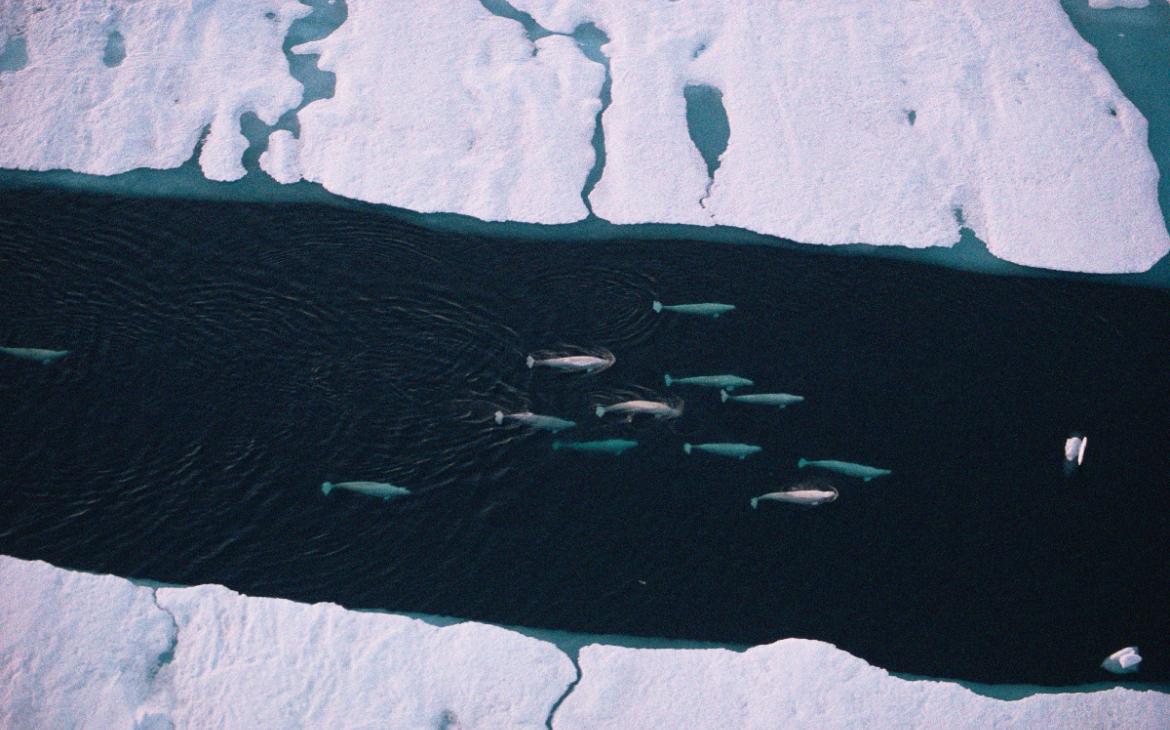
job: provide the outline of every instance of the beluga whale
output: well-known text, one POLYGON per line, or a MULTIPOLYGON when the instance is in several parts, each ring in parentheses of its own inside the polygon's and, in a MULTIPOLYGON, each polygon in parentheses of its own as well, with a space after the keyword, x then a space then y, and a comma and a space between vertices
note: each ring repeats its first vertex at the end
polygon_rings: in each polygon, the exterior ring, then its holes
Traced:
POLYGON ((624 415, 631 421, 635 415, 650 415, 657 419, 664 419, 677 418, 683 414, 683 400, 675 399, 669 402, 636 399, 623 401, 606 406, 600 405, 596 406, 595 411, 596 416, 600 418, 610 414, 617 414, 624 415))
POLYGON ((859 478, 867 482, 879 477, 890 475, 892 471, 885 469, 843 461, 833 460, 809 460, 802 458, 798 460, 798 468, 814 467, 828 470, 852 477, 859 478))
POLYGON ((537 414, 527 411, 511 413, 505 413, 498 409, 493 416, 496 424, 501 425, 507 420, 522 424, 536 429, 549 431, 555 433, 576 426, 576 422, 552 416, 537 414))
POLYGON ((683 447, 684 453, 689 455, 696 450, 716 455, 744 460, 749 456, 761 452, 763 448, 756 445, 739 443, 715 442, 699 444, 684 443, 683 447))
POLYGON ((1107 671, 1116 674, 1127 674, 1137 672, 1142 659, 1136 646, 1131 646, 1118 650, 1110 655, 1102 662, 1101 667, 1107 671))
POLYGON ((1085 449, 1087 445, 1087 437, 1079 433, 1073 433, 1066 441, 1064 447, 1064 470, 1066 474, 1071 474, 1077 470, 1083 463, 1085 449))
POLYGON ((605 454, 619 456, 628 450, 638 446, 638 441, 620 439, 608 439, 593 441, 553 441, 552 446, 553 451, 562 449, 594 454, 605 454))
POLYGON ((410 490, 405 488, 386 483, 369 481, 351 481, 334 483, 327 481, 321 484, 322 493, 328 496, 333 489, 342 489, 388 500, 392 498, 407 496, 411 494, 410 490))
POLYGON ((759 501, 774 501, 808 507, 817 506, 835 501, 838 497, 838 491, 834 488, 797 487, 792 489, 763 494, 750 500, 751 509, 757 509, 759 501))
POLYGON ((783 408, 789 405, 799 403, 806 399, 802 396, 783 393, 762 393, 738 395, 731 395, 725 389, 720 392, 722 402, 734 401, 749 404, 772 406, 783 408))
POLYGON ((6 354, 10 356, 40 363, 46 365, 61 359, 68 355, 70 351, 66 350, 54 350, 35 348, 13 347, 6 347, 0 346, 0 353, 6 354))
POLYGON ((655 313, 671 312, 717 318, 722 314, 728 313, 736 309, 735 305, 716 303, 697 303, 666 305, 656 299, 652 304, 652 308, 655 313))
POLYGON ((730 391, 740 387, 748 387, 754 385, 754 381, 739 376, 727 374, 719 375, 695 376, 679 378, 675 378, 668 374, 664 374, 664 382, 667 387, 677 384, 719 388, 723 390, 730 391))
POLYGON ((600 372, 612 366, 616 360, 612 353, 603 348, 587 354, 565 355, 553 355, 545 353, 534 353, 527 355, 526 364, 529 369, 540 367, 547 368, 562 372, 573 372, 591 374, 600 372))

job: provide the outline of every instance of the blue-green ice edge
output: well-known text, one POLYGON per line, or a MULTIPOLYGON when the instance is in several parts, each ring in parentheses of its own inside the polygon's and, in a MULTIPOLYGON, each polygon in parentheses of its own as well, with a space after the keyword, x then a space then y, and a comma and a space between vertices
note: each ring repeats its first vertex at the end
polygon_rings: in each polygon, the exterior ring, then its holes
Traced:
MULTIPOLYGON (((173 170, 139 169, 112 176, 87 175, 64 170, 41 172, 0 170, 0 190, 50 187, 134 197, 161 197, 273 203, 317 203, 393 217, 408 223, 449 233, 533 241, 694 240, 725 244, 762 245, 837 256, 866 256, 909 261, 995 275, 1069 279, 1170 289, 1170 256, 1165 257, 1147 272, 1136 274, 1084 274, 1026 267, 994 257, 971 229, 962 228, 959 242, 949 247, 916 248, 865 244, 829 245, 805 244, 729 226, 709 227, 658 223, 615 225, 591 215, 577 223, 555 225, 488 221, 451 213, 420 213, 391 206, 362 203, 330 193, 318 184, 304 181, 284 186, 259 169, 258 158, 267 147, 268 135, 277 128, 299 133, 296 110, 288 111, 273 127, 264 124, 251 112, 242 116, 242 128, 251 143, 244 156, 245 177, 229 183, 211 181, 202 176, 197 162, 201 144, 185 164, 173 170)), ((1170 225, 1170 95, 1164 92, 1170 85, 1170 5, 1156 2, 1143 9, 1093 10, 1085 0, 1061 0, 1076 30, 1097 49, 1100 58, 1122 91, 1148 119, 1148 143, 1160 173, 1159 201, 1168 229, 1170 225)), ((305 104, 333 95, 334 76, 316 68, 316 56, 297 56, 290 51, 294 45, 327 35, 345 19, 347 11, 343 1, 303 0, 314 7, 312 14, 293 23, 284 45, 293 75, 305 85, 305 104)), ((590 58, 597 58, 603 38, 586 30, 573 36, 590 58)), ((705 145, 703 126, 691 130, 698 147, 705 145)), ((604 159, 604 142, 599 134, 594 140, 599 161, 604 159)), ((485 6, 506 5, 489 1, 485 6)))

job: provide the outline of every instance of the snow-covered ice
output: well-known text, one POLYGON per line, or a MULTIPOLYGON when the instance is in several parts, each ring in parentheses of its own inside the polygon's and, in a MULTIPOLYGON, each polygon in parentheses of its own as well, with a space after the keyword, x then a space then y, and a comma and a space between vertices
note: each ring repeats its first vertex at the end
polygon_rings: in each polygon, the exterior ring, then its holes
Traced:
POLYGON ((517 0, 516 4, 550 30, 565 32, 591 21, 608 35, 613 99, 603 118, 607 166, 590 199, 597 215, 617 223, 666 222, 731 225, 808 243, 899 244, 916 248, 958 241, 960 215, 997 257, 1025 265, 1090 272, 1144 271, 1170 249, 1170 241, 1157 199, 1158 171, 1147 146, 1146 120, 1124 96, 1055 0, 931 0, 909 3, 874 3, 864 0, 829 3, 780 2, 767 4, 641 0, 517 0), (687 137, 683 88, 690 83, 719 88, 730 123, 730 141, 706 198, 706 167, 687 137))
POLYGON ((1119 688, 1090 692, 1036 694, 1016 701, 991 700, 952 682, 899 679, 821 641, 788 639, 740 653, 722 649, 634 649, 602 644, 587 644, 578 653, 582 680, 570 691, 576 672, 571 659, 554 644, 499 627, 469 622, 441 626, 405 616, 346 610, 332 604, 302 604, 280 599, 246 597, 220 586, 146 588, 120 578, 79 573, 0 555, 0 727, 159 728, 291 727, 488 728, 544 727, 558 700, 570 692, 553 717, 553 728, 686 727, 690 728, 977 727, 1157 727, 1170 713, 1170 694, 1119 688))
POLYGON ((239 127, 242 113, 253 112, 268 125, 301 102, 302 85, 291 76, 282 45, 291 23, 311 10, 295 0, 151 0, 97 0, 83 3, 15 0, 0 3, 0 54, 8 43, 21 42, 28 61, 15 70, 0 69, 0 167, 30 170, 66 169, 105 176, 137 168, 176 168, 189 159, 206 126, 210 125, 199 159, 204 175, 213 180, 234 180, 246 174, 240 159, 248 144, 239 127))
POLYGON ((572 39, 555 35, 530 42, 519 23, 492 15, 479 2, 423 3, 404 6, 370 0, 349 0, 347 20, 328 37, 294 47, 296 54, 320 54, 319 68, 336 73, 335 96, 312 102, 298 113, 301 133, 296 140, 277 131, 261 166, 282 183, 301 176, 343 196, 425 212, 455 212, 490 220, 554 223, 576 222, 588 214, 580 193, 595 157, 591 143, 605 68, 585 58, 572 39))
POLYGON ((1170 713, 1170 694, 1116 688, 1091 693, 1037 694, 1009 702, 984 696, 951 682, 900 679, 824 642, 791 638, 741 653, 720 649, 638 649, 594 644, 582 648, 579 657, 582 679, 559 708, 554 722, 557 728, 616 729, 654 727, 721 728, 990 728, 1161 728, 1170 713))

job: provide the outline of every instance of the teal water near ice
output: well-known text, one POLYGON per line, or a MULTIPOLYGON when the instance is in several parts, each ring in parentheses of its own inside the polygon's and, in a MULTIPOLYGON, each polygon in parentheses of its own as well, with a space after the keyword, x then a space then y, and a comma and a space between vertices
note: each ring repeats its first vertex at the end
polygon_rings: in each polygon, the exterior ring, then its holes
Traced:
MULTIPOLYGON (((803 247, 800 243, 729 227, 708 228, 670 224, 614 225, 592 216, 582 222, 565 225, 491 223, 456 214, 422 214, 389 206, 375 206, 336 196, 315 183, 278 184, 259 169, 258 158, 267 146, 268 134, 277 129, 297 130, 295 112, 289 112, 270 128, 250 113, 243 116, 242 127, 251 144, 243 159, 248 175, 229 184, 204 179, 197 163, 199 148, 183 166, 172 170, 137 170, 113 176, 93 176, 64 171, 36 172, 0 170, 0 189, 45 186, 129 195, 265 202, 315 202, 391 215, 408 222, 444 231, 537 240, 685 239, 724 243, 803 247)), ((1157 1, 1142 9, 1092 10, 1085 0, 1061 0, 1076 30, 1093 46, 1118 85, 1149 121, 1149 144, 1161 174, 1159 201, 1170 228, 1170 5, 1157 1)), ((1141 286, 1170 287, 1170 256, 1144 274, 1085 277, 1019 266, 993 257, 974 232, 964 228, 961 239, 951 248, 915 249, 873 245, 817 246, 817 250, 834 255, 871 256, 919 261, 961 269, 1009 275, 1098 279, 1141 286)), ((305 104, 333 95, 334 76, 316 69, 317 57, 296 55, 290 50, 299 43, 326 36, 344 20, 347 12, 343 0, 303 0, 314 8, 313 14, 294 23, 285 45, 292 73, 305 85, 305 104)), ((690 115, 692 136, 700 151, 721 149, 719 136, 725 133, 717 112, 702 114, 702 103, 690 115)), ((591 26, 582 26, 573 36, 588 58, 604 63, 605 35, 591 26)), ((521 22, 532 39, 549 33, 503 0, 487 0, 483 5, 493 13, 521 22)), ((600 176, 604 161, 604 134, 599 124, 594 143, 599 159, 582 192, 585 196, 600 176)), ((17 61, 15 49, 0 60, 0 70, 17 61)), ((603 92, 603 110, 608 92, 608 80, 603 92)))

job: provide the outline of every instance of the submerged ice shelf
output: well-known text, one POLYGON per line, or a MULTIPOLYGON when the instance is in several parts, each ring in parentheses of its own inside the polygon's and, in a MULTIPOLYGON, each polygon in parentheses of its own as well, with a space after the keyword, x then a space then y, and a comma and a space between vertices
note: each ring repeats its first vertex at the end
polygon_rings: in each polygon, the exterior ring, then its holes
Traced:
POLYGON ((978 694, 954 682, 897 678, 823 642, 793 638, 743 651, 715 648, 639 648, 610 645, 554 632, 522 632, 473 622, 431 621, 392 614, 352 611, 330 604, 301 604, 281 599, 246 597, 220 586, 148 587, 119 578, 66 571, 43 563, 0 557, 0 725, 7 727, 177 728, 298 726, 495 728, 506 727, 622 728, 637 727, 991 727, 1153 727, 1170 714, 1170 694, 1117 687, 1064 693, 1035 693, 1010 702, 978 694))
MULTIPOLYGON (((143 188, 182 188, 185 194, 328 200, 315 185, 342 197, 420 212, 529 223, 683 224, 730 241, 738 230, 806 243, 871 245, 945 261, 923 249, 952 246, 965 225, 1001 260, 1056 270, 1105 273, 1144 272, 1170 250, 1145 117, 1130 103, 1056 0, 933 2, 876 6, 857 0, 830 7, 791 3, 770 10, 706 3, 463 0, 439 10, 418 7, 405 11, 368 0, 348 0, 332 33, 281 52, 290 24, 310 9, 293 1, 207 2, 188 12, 174 3, 153 4, 149 12, 126 0, 108 0, 90 9, 40 12, 29 2, 0 9, 0 167, 27 170, 67 169, 94 174, 179 166, 195 149, 206 178, 229 181, 254 170, 234 187, 203 187, 181 177, 141 177, 143 188), (301 82, 318 53, 320 69, 336 77, 336 88, 311 90, 303 108, 301 82), (720 122, 696 133, 696 89, 720 122), (287 193, 253 168, 256 156, 273 179, 290 185, 287 193)), ((1159 7, 1091 13, 1147 13, 1146 23, 1170 23, 1165 3, 1159 7)), ((134 174, 109 186, 134 189, 134 174)))

